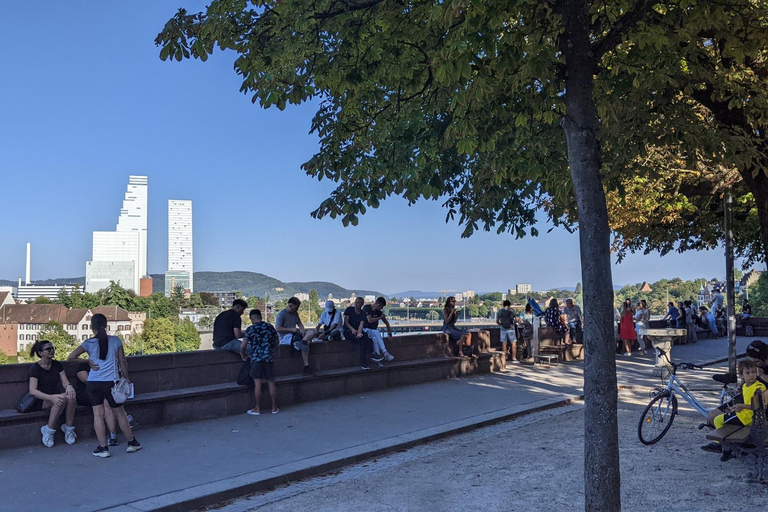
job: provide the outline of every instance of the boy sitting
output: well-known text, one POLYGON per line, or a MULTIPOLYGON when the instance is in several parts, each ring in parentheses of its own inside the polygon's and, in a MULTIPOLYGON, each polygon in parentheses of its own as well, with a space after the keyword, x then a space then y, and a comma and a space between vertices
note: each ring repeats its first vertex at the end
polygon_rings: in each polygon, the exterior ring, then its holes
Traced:
MULTIPOLYGON (((752 424, 753 412, 751 404, 753 398, 756 394, 766 391, 766 386, 761 382, 757 380, 757 367, 753 361, 746 360, 739 362, 739 374, 742 381, 742 392, 731 401, 711 411, 706 420, 717 429, 725 425, 748 426, 752 424)), ((726 461, 734 456, 730 450, 723 450, 718 442, 713 442, 701 447, 703 450, 718 453, 722 451, 721 461, 726 461)))

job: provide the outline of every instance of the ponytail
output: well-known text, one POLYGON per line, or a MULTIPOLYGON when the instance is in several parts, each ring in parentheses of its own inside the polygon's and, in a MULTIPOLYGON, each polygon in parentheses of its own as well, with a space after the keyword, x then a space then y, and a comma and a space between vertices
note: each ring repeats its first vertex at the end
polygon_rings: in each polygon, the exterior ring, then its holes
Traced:
POLYGON ((91 319, 91 328, 99 342, 99 359, 104 360, 107 358, 109 345, 108 344, 108 336, 106 332, 107 320, 103 314, 97 313, 91 319))

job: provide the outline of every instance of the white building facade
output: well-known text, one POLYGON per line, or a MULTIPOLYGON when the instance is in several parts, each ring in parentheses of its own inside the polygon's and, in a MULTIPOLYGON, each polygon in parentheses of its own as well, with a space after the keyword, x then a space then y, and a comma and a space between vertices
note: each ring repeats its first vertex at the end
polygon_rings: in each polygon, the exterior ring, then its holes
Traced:
POLYGON ((93 293, 108 286, 111 281, 119 282, 122 287, 139 292, 139 279, 147 273, 147 226, 148 180, 147 176, 129 176, 129 182, 115 231, 94 231, 92 260, 86 263, 86 278, 85 291, 93 293))
POLYGON ((168 270, 165 277, 165 283, 166 295, 170 296, 174 287, 180 286, 191 293, 193 292, 193 234, 192 211, 192 200, 168 200, 168 270))

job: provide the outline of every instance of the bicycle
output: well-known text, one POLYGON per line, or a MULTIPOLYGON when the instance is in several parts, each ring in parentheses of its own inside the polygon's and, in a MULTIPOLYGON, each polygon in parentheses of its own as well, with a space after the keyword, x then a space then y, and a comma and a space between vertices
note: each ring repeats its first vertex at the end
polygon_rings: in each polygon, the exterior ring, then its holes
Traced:
MULTIPOLYGON (((673 363, 664 350, 657 348, 660 358, 665 357, 672 369, 667 383, 656 391, 654 396, 642 413, 638 426, 638 437, 643 444, 650 445, 659 441, 670 429, 677 413, 678 405, 676 394, 678 394, 706 419, 711 410, 704 407, 676 375, 678 369, 683 370, 703 369, 703 367, 690 363, 673 363)), ((716 374, 711 377, 718 382, 722 383, 720 394, 720 404, 727 403, 737 395, 738 391, 733 390, 729 385, 738 382, 735 374, 716 374)), ((699 425, 700 429, 710 425, 703 423, 699 425)))

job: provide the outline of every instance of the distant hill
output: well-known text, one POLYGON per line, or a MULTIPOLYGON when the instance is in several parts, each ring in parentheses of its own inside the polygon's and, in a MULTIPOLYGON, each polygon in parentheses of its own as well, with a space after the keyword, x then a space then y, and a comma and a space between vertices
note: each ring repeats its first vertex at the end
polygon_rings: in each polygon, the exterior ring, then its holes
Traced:
MULTIPOLYGON (((82 289, 85 284, 85 277, 78 277, 76 278, 59 278, 43 280, 34 280, 30 283, 33 285, 45 286, 60 285, 69 285, 78 284, 82 289)), ((0 280, 0 286, 9 286, 18 287, 18 281, 0 280)))
MULTIPOLYGON (((322 299, 326 298, 329 293, 336 297, 349 297, 353 292, 358 295, 382 295, 378 292, 367 290, 350 290, 329 282, 284 282, 260 273, 241 271, 231 272, 194 272, 194 287, 196 292, 206 291, 210 292, 219 291, 240 291, 246 296, 263 296, 268 295, 272 298, 287 298, 301 292, 308 293, 313 289, 318 292, 318 296, 322 299)), ((153 292, 165 292, 164 274, 152 274, 153 282, 153 292)))

